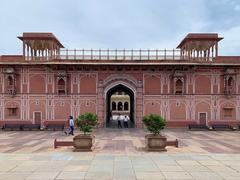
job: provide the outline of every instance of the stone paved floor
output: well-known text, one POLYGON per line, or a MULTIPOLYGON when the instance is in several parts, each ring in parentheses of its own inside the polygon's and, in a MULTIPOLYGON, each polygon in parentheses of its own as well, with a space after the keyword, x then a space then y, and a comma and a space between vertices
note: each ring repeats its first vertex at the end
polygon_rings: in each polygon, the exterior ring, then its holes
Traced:
POLYGON ((53 142, 54 138, 71 140, 73 136, 65 136, 63 132, 55 131, 57 132, 0 132, 0 179, 8 180, 29 179, 35 180, 60 179, 105 179, 121 179, 125 180, 138 179, 146 180, 155 179, 159 180, 164 179, 199 179, 204 180, 227 179, 240 180, 240 131, 194 131, 169 129, 162 132, 170 139, 179 139, 180 144, 180 148, 169 147, 167 152, 160 153, 156 152, 148 152, 144 151, 144 130, 132 129, 97 129, 94 133, 96 136, 95 148, 93 152, 72 152, 72 147, 53 148, 53 142))
POLYGON ((74 179, 94 179, 98 180, 117 179, 127 180, 136 179, 149 180, 154 179, 158 180, 165 179, 175 179, 177 180, 186 179, 216 180, 220 179, 239 180, 240 174, 240 154, 216 154, 210 153, 206 154, 182 153, 147 153, 143 155, 137 154, 133 155, 119 154, 98 154, 82 152, 80 153, 67 152, 63 153, 30 153, 24 154, 0 153, 0 179, 9 180, 7 179, 16 180, 25 179, 30 180, 30 179, 34 180, 38 179, 42 180, 53 179, 61 180, 74 179))
MULTIPOLYGON (((178 139, 180 144, 180 148, 168 147, 168 152, 172 152, 176 153, 180 152, 193 153, 240 153, 240 131, 190 131, 182 129, 168 129, 163 131, 163 134, 167 136, 169 140, 173 140, 178 139)), ((72 152, 72 147, 53 149, 53 142, 55 138, 62 140, 72 140, 72 136, 66 136, 63 132, 59 131, 0 131, 0 152, 5 153, 13 153, 52 152, 72 152)), ((128 153, 144 153, 145 139, 144 137, 147 132, 143 130, 139 129, 97 129, 94 133, 96 137, 95 144, 95 149, 93 153, 128 153)), ((76 134, 80 132, 76 132, 76 134)))

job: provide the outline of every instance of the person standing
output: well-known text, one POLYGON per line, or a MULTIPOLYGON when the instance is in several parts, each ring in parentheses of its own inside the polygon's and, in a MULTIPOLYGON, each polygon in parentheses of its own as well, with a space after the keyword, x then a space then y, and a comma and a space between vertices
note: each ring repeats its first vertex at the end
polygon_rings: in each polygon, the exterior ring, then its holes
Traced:
POLYGON ((124 127, 127 128, 128 128, 128 123, 129 117, 126 115, 125 114, 124 121, 124 127))
POLYGON ((112 109, 110 112, 110 120, 113 120, 112 109))
POLYGON ((122 128, 121 120, 120 115, 120 113, 117 118, 118 124, 118 128, 121 127, 122 128))
POLYGON ((69 119, 69 124, 70 130, 69 134, 74 135, 74 121, 72 116, 70 116, 69 119))

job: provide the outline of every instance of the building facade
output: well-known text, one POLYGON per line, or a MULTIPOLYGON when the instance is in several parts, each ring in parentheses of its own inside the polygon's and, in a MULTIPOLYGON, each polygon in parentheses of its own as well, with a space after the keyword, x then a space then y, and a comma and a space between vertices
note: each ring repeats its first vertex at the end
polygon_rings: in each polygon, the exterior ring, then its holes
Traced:
POLYGON ((76 117, 85 112, 92 112, 97 114, 100 126, 107 127, 110 123, 114 105, 112 99, 119 101, 115 94, 123 93, 128 98, 126 107, 115 105, 117 110, 123 111, 127 108, 133 127, 143 128, 142 117, 147 114, 152 113, 159 114, 166 118, 168 127, 184 127, 191 123, 203 123, 209 125, 216 122, 221 122, 233 125, 238 125, 240 121, 240 56, 218 56, 218 42, 222 39, 216 34, 188 34, 181 42, 176 49, 170 50, 148 49, 132 50, 104 50, 100 49, 96 50, 67 50, 52 33, 24 33, 19 39, 23 41, 23 55, 0 55, 0 125, 2 126, 6 123, 29 123, 45 125, 52 123, 61 123, 66 122, 70 114, 76 117))

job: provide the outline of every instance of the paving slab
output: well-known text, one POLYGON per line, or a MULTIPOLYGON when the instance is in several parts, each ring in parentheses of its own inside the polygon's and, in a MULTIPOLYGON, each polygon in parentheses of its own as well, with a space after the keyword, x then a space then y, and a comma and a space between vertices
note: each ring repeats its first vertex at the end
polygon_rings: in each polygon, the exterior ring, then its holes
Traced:
POLYGON ((24 180, 31 175, 31 173, 21 172, 10 172, 6 173, 0 173, 0 179, 3 180, 24 180))
POLYGON ((189 173, 185 172, 162 172, 165 178, 166 179, 170 179, 174 180, 172 179, 181 180, 190 180, 194 179, 189 173))
POLYGON ((165 179, 164 175, 160 172, 136 172, 136 179, 139 180, 165 180, 165 179))
POLYGON ((189 172, 189 173, 194 179, 199 180, 223 180, 224 178, 213 172, 189 172))
POLYGON ((61 172, 61 174, 60 172, 56 178, 58 180, 66 180, 64 179, 75 180, 84 179, 85 177, 86 172, 61 172))
POLYGON ((25 179, 28 180, 54 180, 57 176, 59 173, 60 172, 45 172, 43 173, 35 172, 31 174, 25 179))
POLYGON ((167 171, 171 172, 175 171, 176 172, 181 172, 185 171, 181 166, 175 165, 158 165, 159 170, 162 172, 169 172, 167 171))

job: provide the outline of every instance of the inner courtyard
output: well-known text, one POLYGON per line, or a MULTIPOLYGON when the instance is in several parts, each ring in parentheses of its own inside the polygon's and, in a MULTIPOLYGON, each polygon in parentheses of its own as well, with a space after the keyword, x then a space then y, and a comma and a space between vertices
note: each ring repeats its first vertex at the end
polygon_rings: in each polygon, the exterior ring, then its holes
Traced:
POLYGON ((171 0, 167 1, 157 0, 71 0, 67 1, 51 0, 1 0, 0 7, 0 180, 240 180, 240 0, 171 0))

